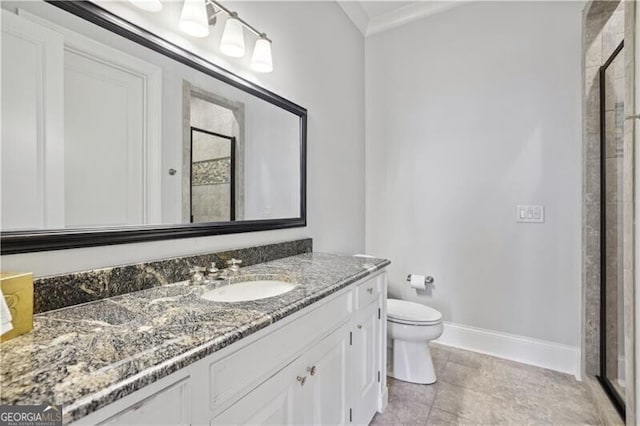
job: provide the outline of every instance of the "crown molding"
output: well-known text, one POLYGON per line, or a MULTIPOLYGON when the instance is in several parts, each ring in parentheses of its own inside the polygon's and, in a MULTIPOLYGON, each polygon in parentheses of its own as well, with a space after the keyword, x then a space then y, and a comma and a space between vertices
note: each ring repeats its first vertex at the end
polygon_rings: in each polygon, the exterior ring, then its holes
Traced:
POLYGON ((362 6, 359 1, 345 1, 337 0, 338 5, 340 6, 352 22, 365 37, 367 34, 367 27, 369 23, 369 19, 368 15, 362 6))
POLYGON ((425 17, 437 14, 467 3, 473 0, 424 1, 422 1, 407 5, 387 13, 370 18, 362 6, 360 1, 346 0, 337 0, 337 2, 353 23, 365 37, 395 28, 425 17))
POLYGON ((367 28, 366 36, 368 36, 392 29, 423 18, 429 16, 438 14, 448 10, 463 5, 469 1, 456 0, 458 1, 426 1, 410 4, 385 14, 374 17, 370 19, 367 28))

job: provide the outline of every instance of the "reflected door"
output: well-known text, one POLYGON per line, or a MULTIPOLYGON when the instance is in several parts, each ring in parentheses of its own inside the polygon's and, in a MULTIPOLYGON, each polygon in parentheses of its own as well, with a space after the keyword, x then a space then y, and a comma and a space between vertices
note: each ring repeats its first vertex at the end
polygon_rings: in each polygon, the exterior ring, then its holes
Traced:
POLYGON ((2 232, 26 229, 39 229, 60 228, 64 226, 64 172, 61 166, 64 160, 64 130, 61 124, 63 107, 63 40, 60 34, 2 10, 1 14, 1 61, 3 65, 1 75, 1 151, 0 174, 2 199, 1 204, 2 232))
POLYGON ((65 51, 64 111, 65 155, 64 167, 65 173, 65 223, 67 228, 147 224, 145 198, 146 173, 144 168, 145 146, 145 132, 144 119, 146 82, 144 76, 132 73, 106 61, 70 51, 65 51))
POLYGON ((223 222, 235 220, 235 187, 234 183, 235 169, 235 137, 224 135, 197 128, 191 126, 191 219, 191 223, 214 222, 223 222))

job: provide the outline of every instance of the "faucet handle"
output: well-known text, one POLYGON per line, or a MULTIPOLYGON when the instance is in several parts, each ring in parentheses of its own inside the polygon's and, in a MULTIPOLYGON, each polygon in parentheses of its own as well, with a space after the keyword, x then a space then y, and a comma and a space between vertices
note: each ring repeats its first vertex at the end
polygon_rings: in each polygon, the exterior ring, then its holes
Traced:
POLYGON ((232 258, 226 262, 228 266, 229 265, 232 266, 239 265, 243 263, 243 261, 238 259, 232 258))
POLYGON ((229 267, 230 270, 234 272, 236 272, 240 270, 239 265, 242 264, 242 260, 241 260, 233 258, 226 262, 229 267))

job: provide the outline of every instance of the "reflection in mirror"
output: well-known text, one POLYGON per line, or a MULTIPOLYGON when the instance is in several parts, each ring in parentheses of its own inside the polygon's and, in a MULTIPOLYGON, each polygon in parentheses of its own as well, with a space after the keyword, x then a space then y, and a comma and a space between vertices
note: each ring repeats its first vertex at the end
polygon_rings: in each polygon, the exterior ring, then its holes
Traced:
POLYGON ((191 222, 221 222, 235 220, 234 179, 234 155, 235 137, 228 135, 224 135, 197 128, 191 126, 191 222))
POLYGON ((57 230, 180 224, 297 218, 303 217, 301 115, 225 82, 45 2, 2 1, 1 5, 2 19, 2 146, 2 201, 1 231, 57 230))

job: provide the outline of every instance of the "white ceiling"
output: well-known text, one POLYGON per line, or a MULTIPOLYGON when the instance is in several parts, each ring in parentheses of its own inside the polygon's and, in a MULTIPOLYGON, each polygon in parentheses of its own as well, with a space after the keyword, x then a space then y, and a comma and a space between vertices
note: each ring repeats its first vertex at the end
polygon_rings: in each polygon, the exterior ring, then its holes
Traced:
POLYGON ((337 0, 338 3, 362 34, 367 36, 400 26, 412 21, 447 10, 453 7, 466 3, 467 0, 437 0, 403 1, 405 0, 391 1, 361 0, 337 0))

